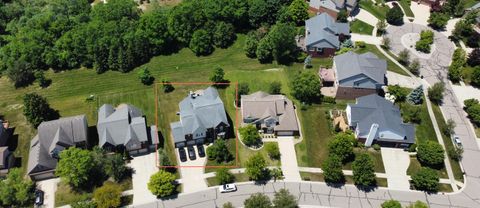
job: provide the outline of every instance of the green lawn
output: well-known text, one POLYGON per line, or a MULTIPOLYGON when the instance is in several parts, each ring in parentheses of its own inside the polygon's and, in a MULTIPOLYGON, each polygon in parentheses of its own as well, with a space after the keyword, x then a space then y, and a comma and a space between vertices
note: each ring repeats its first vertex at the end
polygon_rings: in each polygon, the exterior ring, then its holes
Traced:
POLYGON ((350 22, 350 29, 352 33, 356 33, 360 34, 371 35, 374 28, 375 27, 358 19, 353 20, 355 21, 350 22))
MULTIPOLYGON (((233 174, 235 178, 234 181, 235 182, 245 182, 249 181, 248 175, 244 173, 239 173, 237 174, 233 174)), ((207 182, 207 184, 209 187, 214 186, 220 185, 221 184, 217 181, 216 177, 209 177, 211 178, 206 178, 207 182)))
POLYGON ((466 0, 465 3, 465 8, 468 8, 473 6, 479 2, 478 0, 466 0))
MULTIPOLYGON (((460 181, 463 182, 463 173, 460 166, 459 162, 454 160, 449 157, 449 159, 455 179, 460 181)), ((446 123, 440 109, 438 105, 433 104, 432 107, 434 113, 438 124, 441 130, 445 129, 446 127, 446 123)), ((453 143, 449 135, 445 135, 442 130, 442 134, 442 135, 444 143, 447 149, 453 147, 454 147, 453 143)))
POLYGON ((380 20, 384 20, 386 17, 386 13, 388 10, 388 6, 384 5, 383 7, 381 4, 375 5, 373 1, 369 0, 360 0, 360 4, 359 2, 360 8, 361 8, 367 11, 380 20))
MULTIPOLYGON (((410 159, 410 164, 407 170, 407 175, 413 176, 411 175, 413 175, 417 172, 422 168, 422 166, 418 160, 417 160, 416 156, 411 156, 410 159)), ((440 178, 448 178, 448 175, 445 168, 443 168, 438 170, 434 169, 435 170, 436 170, 440 178)))
MULTIPOLYGON (((385 170, 382 158, 381 153, 380 151, 376 151, 372 149, 370 149, 366 151, 362 149, 358 148, 355 148, 354 151, 355 155, 357 155, 363 152, 365 152, 370 155, 373 161, 375 168, 375 172, 381 173, 385 173, 385 170)), ((352 170, 352 162, 354 161, 349 161, 351 162, 346 163, 343 168, 345 170, 352 170)))
MULTIPOLYGON (((300 173, 302 180, 307 181, 313 181, 320 182, 324 182, 324 177, 322 173, 316 173, 304 172, 300 172, 300 173)), ((386 178, 376 178, 376 182, 377 186, 382 187, 388 187, 388 183, 386 178)), ((345 176, 345 184, 354 184, 353 177, 351 176, 345 176)))
POLYGON ((387 70, 403 75, 408 76, 408 74, 402 69, 392 61, 388 58, 374 45, 370 44, 365 44, 367 45, 363 48, 360 48, 356 49, 357 54, 358 53, 362 53, 371 52, 379 57, 379 58, 384 59, 387 61, 387 70))
POLYGON ((414 14, 410 7, 409 1, 405 0, 401 0, 397 1, 402 8, 404 12, 407 17, 414 17, 414 14))

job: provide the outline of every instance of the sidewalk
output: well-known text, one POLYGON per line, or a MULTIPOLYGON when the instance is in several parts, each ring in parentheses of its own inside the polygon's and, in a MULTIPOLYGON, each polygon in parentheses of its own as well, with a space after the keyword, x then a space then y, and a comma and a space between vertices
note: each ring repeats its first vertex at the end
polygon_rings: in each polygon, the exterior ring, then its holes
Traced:
POLYGON ((281 156, 281 165, 284 176, 284 180, 287 181, 301 181, 301 179, 298 167, 295 149, 294 146, 294 138, 292 137, 290 138, 282 138, 278 139, 278 145, 280 150, 281 156))

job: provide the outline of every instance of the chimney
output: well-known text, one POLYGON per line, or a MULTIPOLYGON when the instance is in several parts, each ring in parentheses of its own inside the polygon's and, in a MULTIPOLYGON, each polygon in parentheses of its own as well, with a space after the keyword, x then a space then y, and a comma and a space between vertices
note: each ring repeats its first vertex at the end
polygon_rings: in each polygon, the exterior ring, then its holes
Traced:
POLYGON ((366 147, 370 147, 372 144, 377 134, 377 133, 379 126, 377 123, 376 123, 372 124, 372 125, 370 129, 370 131, 366 139, 365 144, 366 147))

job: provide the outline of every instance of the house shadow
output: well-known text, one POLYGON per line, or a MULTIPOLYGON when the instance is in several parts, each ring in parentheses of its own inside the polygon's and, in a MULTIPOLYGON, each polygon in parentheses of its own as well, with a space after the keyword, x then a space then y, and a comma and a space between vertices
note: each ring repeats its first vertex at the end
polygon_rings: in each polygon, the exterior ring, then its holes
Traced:
POLYGON ((6 146, 8 146, 8 150, 12 152, 16 150, 18 148, 19 136, 18 134, 14 134, 15 130, 15 127, 11 128, 9 128, 6 130, 7 134, 7 138, 10 138, 7 141, 6 146))
POLYGON ((95 146, 99 144, 99 138, 96 126, 89 126, 87 130, 88 134, 87 148, 90 149, 91 149, 95 146))

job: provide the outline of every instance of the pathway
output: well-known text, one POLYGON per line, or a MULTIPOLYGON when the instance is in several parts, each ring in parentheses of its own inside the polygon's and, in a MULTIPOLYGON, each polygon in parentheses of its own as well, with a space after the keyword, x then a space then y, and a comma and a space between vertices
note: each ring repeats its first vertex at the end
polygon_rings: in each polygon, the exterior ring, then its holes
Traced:
POLYGON ((156 196, 153 195, 148 189, 147 185, 150 179, 150 176, 154 174, 158 171, 156 164, 156 157, 155 159, 156 152, 145 155, 139 156, 134 157, 128 165, 133 169, 132 179, 133 191, 133 205, 140 204, 156 200, 156 196))
POLYGON ((361 41, 362 41, 368 44, 372 44, 376 45, 381 44, 381 37, 376 37, 369 35, 365 35, 352 33, 351 36, 351 38, 352 42, 361 41))
POLYGON ((37 182, 37 188, 43 191, 44 193, 44 203, 43 207, 47 208, 51 208, 55 207, 55 193, 57 189, 57 185, 60 181, 60 179, 58 178, 55 178, 51 179, 44 180, 37 182))
MULTIPOLYGON (((198 152, 196 146, 195 148, 196 160, 191 160, 187 156, 187 161, 182 162, 177 159, 177 163, 181 166, 178 170, 180 171, 182 186, 182 193, 190 193, 200 191, 205 189, 208 187, 206 181, 201 178, 204 173, 204 167, 206 163, 206 157, 202 158, 198 156, 198 152)), ((175 150, 176 158, 179 158, 178 151, 175 150)), ((188 155, 188 150, 187 153, 188 155)))
POLYGON ((416 78, 403 75, 391 71, 387 71, 386 76, 388 81, 388 85, 398 85, 402 87, 405 87, 413 89, 419 86, 419 84, 416 78))
POLYGON ((301 179, 298 167, 295 149, 294 145, 295 145, 293 136, 289 138, 283 137, 278 139, 278 145, 280 150, 281 156, 281 165, 284 178, 285 181, 301 181, 301 179))

